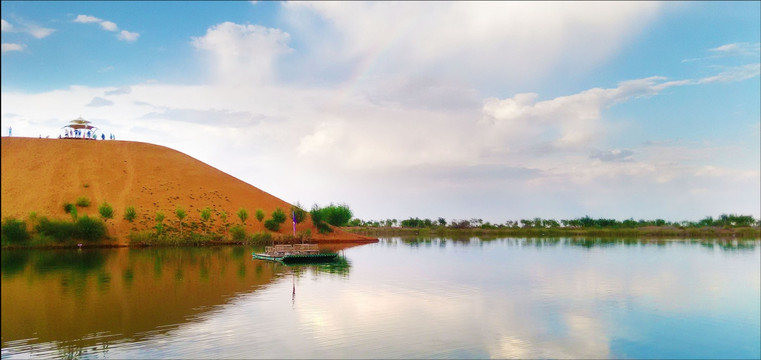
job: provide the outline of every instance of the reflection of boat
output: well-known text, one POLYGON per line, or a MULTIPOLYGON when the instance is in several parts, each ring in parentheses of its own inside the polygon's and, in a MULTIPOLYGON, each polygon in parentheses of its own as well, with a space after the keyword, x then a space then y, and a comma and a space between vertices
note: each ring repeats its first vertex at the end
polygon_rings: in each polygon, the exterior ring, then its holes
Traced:
POLYGON ((332 261, 337 257, 338 253, 320 253, 316 244, 297 244, 293 245, 281 245, 267 246, 264 253, 252 253, 252 256, 256 259, 275 261, 286 263, 302 263, 325 262, 332 261))

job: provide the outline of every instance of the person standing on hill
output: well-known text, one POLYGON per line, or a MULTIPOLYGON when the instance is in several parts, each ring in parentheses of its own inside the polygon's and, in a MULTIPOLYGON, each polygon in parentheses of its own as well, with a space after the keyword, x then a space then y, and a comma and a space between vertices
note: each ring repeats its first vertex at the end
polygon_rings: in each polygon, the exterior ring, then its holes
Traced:
POLYGON ((9 130, 9 135, 7 136, 11 137, 12 135, 12 127, 9 126, 8 132, 9 130))

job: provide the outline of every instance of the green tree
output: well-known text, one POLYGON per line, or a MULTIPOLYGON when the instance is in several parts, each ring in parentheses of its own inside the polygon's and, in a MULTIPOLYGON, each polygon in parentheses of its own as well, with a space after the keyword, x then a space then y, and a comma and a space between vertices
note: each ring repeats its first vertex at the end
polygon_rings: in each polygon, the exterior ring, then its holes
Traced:
POLYGON ((125 209, 124 218, 124 219, 132 223, 136 217, 136 211, 134 207, 135 206, 129 206, 125 209))
POLYGON ((6 218, 2 224, 2 236, 3 242, 16 243, 16 244, 24 242, 30 238, 30 236, 27 230, 25 221, 18 220, 11 218, 6 218))
POLYGON ((204 225, 204 229, 207 233, 208 231, 208 221, 210 220, 211 216, 211 210, 209 207, 205 207, 205 208, 201 210, 201 215, 200 215, 204 225))
POLYGON ((265 216, 265 214, 263 210, 261 209, 257 209, 255 213, 255 216, 259 223, 261 223, 263 220, 265 216))
MULTIPOLYGON (((331 225, 336 226, 346 226, 351 219, 353 214, 349 207, 345 204, 335 205, 331 203, 330 205, 326 207, 321 209, 318 206, 317 211, 321 213, 321 219, 331 225)), ((314 206, 312 212, 314 212, 315 210, 314 206)))
POLYGON ((161 211, 157 211, 156 213, 156 217, 155 217, 157 234, 159 234, 163 233, 163 222, 165 218, 165 214, 161 211))
POLYGON ((226 237, 227 233, 227 230, 229 225, 227 222, 227 215, 226 211, 222 211, 219 216, 222 221, 222 225, 224 230, 224 234, 226 237))
POLYGON ((297 204, 291 207, 291 218, 297 223, 302 223, 306 218, 306 211, 302 209, 298 203, 297 204))
POLYGON ((244 226, 245 226, 245 221, 247 220, 248 216, 249 215, 247 210, 244 208, 240 208, 237 213, 237 215, 241 221, 244 226))
POLYGON ((98 210, 101 216, 104 220, 104 222, 107 222, 108 220, 113 218, 114 214, 114 213, 113 209, 111 205, 104 201, 99 207, 98 210))
POLYGON ((179 221, 180 234, 182 237, 182 222, 184 218, 185 218, 187 214, 185 210, 180 207, 177 207, 175 211, 175 214, 179 221))

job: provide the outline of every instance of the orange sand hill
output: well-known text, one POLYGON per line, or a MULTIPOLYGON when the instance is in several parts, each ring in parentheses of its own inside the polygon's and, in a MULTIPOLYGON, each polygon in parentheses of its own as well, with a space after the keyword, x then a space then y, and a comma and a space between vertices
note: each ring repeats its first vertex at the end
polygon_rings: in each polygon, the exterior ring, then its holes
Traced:
MULTIPOLYGON (((114 209, 114 218, 108 221, 109 234, 120 244, 126 244, 132 227, 142 230, 150 229, 155 223, 154 219, 157 211, 163 211, 166 216, 165 225, 174 225, 177 221, 174 211, 179 205, 188 213, 183 223, 200 222, 200 210, 207 206, 212 209, 216 227, 221 224, 218 214, 225 210, 228 215, 227 222, 233 224, 241 223, 236 214, 239 208, 247 208, 249 215, 245 229, 249 233, 267 230, 255 218, 256 209, 263 209, 267 219, 277 207, 289 212, 291 204, 180 152, 161 146, 145 143, 122 141, 97 141, 66 139, 5 138, 1 140, 2 163, 1 202, 1 216, 26 219, 31 212, 51 218, 68 219, 63 207, 64 203, 75 203, 79 197, 86 197, 91 203, 89 207, 77 209, 80 215, 87 214, 92 217, 99 217, 98 208, 102 202, 107 201, 114 209), (135 206, 138 218, 131 224, 122 218, 127 206, 135 206)), ((297 225, 297 232, 311 229, 314 240, 322 242, 371 241, 375 239, 349 233, 336 229, 329 235, 319 235, 311 220, 297 225)), ((293 233, 289 215, 288 221, 281 225, 280 234, 293 233)))

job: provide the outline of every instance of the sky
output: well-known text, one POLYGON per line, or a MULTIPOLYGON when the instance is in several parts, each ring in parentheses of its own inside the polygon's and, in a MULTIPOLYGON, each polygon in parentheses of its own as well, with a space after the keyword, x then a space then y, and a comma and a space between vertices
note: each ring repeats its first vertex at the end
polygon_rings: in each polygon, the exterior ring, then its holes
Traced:
POLYGON ((534 217, 568 219, 589 216, 596 218, 694 220, 730 212, 761 217, 761 2, 86 2, 2 2, 1 135, 57 138, 67 121, 81 116, 117 139, 152 143, 178 150, 282 199, 306 207, 346 203, 363 220, 420 218, 479 219, 495 223, 534 217))

